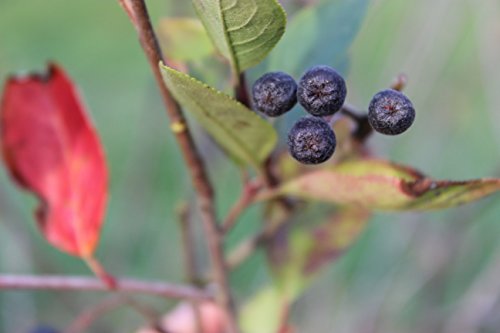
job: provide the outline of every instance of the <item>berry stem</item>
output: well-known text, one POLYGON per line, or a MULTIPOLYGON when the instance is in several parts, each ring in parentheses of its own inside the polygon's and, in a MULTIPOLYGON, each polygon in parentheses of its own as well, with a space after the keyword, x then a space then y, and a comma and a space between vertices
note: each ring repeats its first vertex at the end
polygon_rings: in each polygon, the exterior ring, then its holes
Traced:
POLYGON ((184 124, 183 130, 174 132, 181 150, 191 177, 197 197, 201 217, 207 240, 209 253, 212 261, 215 281, 218 286, 218 303, 225 313, 228 321, 228 333, 235 333, 239 332, 236 309, 229 285, 223 250, 223 238, 219 233, 214 204, 213 188, 207 174, 204 163, 194 142, 188 125, 178 103, 173 97, 163 81, 159 66, 160 60, 169 65, 171 62, 163 56, 157 39, 150 21, 146 5, 144 0, 119 0, 121 5, 129 16, 138 34, 140 42, 153 72, 169 117, 172 124, 184 124))
POLYGON ((240 72, 238 76, 237 82, 235 84, 235 96, 236 100, 237 100, 244 105, 249 108, 251 108, 251 103, 248 91, 246 79, 246 76, 244 72, 240 72))
POLYGON ((368 116, 357 111, 355 107, 346 103, 341 109, 340 112, 351 119, 356 123, 357 127, 353 133, 353 137, 361 143, 365 142, 373 132, 373 130, 368 121, 368 116))

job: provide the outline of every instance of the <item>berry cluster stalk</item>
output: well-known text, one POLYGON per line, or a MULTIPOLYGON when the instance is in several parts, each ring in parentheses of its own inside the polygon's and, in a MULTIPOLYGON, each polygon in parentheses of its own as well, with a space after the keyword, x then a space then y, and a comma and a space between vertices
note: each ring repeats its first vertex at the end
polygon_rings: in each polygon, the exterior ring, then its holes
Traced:
POLYGON ((214 205, 213 189, 207 175, 204 164, 196 147, 185 119, 178 104, 172 96, 163 81, 159 66, 160 60, 167 64, 168 60, 163 57, 150 20, 146 5, 144 0, 119 0, 121 5, 125 9, 138 33, 139 39, 150 64, 159 88, 172 125, 181 125, 176 127, 183 128, 183 131, 175 131, 176 138, 188 168, 196 193, 202 220, 208 244, 209 251, 213 266, 214 278, 219 290, 217 300, 227 317, 229 333, 239 333, 236 311, 229 285, 223 251, 223 237, 218 228, 214 205))

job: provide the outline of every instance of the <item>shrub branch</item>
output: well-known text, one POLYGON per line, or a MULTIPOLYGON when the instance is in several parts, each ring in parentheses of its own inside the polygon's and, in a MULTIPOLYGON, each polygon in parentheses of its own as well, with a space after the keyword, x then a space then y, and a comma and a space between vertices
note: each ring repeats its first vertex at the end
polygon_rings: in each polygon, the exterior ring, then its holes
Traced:
POLYGON ((138 34, 141 45, 147 57, 161 93, 171 124, 184 130, 174 131, 177 140, 188 168, 196 193, 208 245, 214 273, 214 279, 219 288, 217 298, 219 304, 225 312, 228 319, 228 328, 230 333, 237 333, 239 330, 237 325, 236 310, 229 286, 226 267, 223 252, 223 239, 219 232, 215 213, 213 189, 207 175, 204 164, 194 142, 188 126, 179 106, 171 94, 163 81, 159 66, 159 62, 170 63, 162 54, 159 44, 150 21, 146 5, 144 0, 119 0, 121 5, 129 16, 138 34))
POLYGON ((129 293, 136 293, 153 295, 176 299, 203 300, 212 300, 214 295, 201 289, 189 286, 149 281, 151 282, 127 278, 117 278, 115 288, 110 290, 106 283, 97 278, 80 276, 38 275, 34 276, 30 275, 6 275, 2 274, 0 277, 0 290, 7 289, 30 289, 35 290, 39 289, 48 290, 98 291, 108 291, 112 292, 117 291, 129 293))

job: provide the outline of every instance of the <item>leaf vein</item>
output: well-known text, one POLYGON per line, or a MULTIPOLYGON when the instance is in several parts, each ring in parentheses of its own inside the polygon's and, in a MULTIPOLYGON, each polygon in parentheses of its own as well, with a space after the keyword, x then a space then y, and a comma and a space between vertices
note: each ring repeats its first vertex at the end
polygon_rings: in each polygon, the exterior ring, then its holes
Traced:
POLYGON ((241 55, 246 54, 255 50, 261 47, 261 46, 266 44, 270 39, 269 40, 265 40, 261 43, 251 48, 246 49, 239 51, 235 52, 239 55, 241 55))
POLYGON ((238 0, 234 0, 233 2, 229 4, 230 5, 220 9, 222 10, 220 11, 224 12, 229 10, 233 8, 237 5, 238 0))
POLYGON ((241 46, 252 42, 260 38, 264 33, 270 26, 272 24, 272 20, 270 20, 257 35, 248 39, 242 40, 243 41, 233 43, 233 46, 241 46))
POLYGON ((248 25, 252 20, 254 18, 258 11, 258 8, 259 7, 255 6, 253 11, 250 15, 246 20, 246 21, 241 23, 240 25, 231 27, 228 27, 227 31, 229 32, 233 32, 241 29, 248 25))

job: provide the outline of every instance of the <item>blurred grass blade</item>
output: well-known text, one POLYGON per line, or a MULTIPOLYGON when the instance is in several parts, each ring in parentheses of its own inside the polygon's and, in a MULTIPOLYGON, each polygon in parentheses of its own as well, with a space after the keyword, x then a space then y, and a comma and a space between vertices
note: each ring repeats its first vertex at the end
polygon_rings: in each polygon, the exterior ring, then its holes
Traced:
POLYGON ((269 70, 282 70, 296 77, 312 66, 319 64, 330 65, 345 73, 347 61, 347 51, 358 31, 370 0, 322 0, 319 5, 304 8, 291 20, 283 39, 272 52, 269 58, 269 70))
POLYGON ((187 17, 183 18, 165 18, 161 19, 158 30, 159 38, 162 49, 166 56, 170 59, 180 61, 192 61, 202 59, 214 53, 214 48, 202 24, 199 20, 192 18, 187 17))
POLYGON ((427 177, 412 168, 394 164, 387 161, 364 159, 341 163, 335 166, 310 172, 296 178, 285 183, 270 196, 274 196, 282 194, 295 196, 305 199, 338 204, 356 204, 370 209, 395 211, 402 210, 432 210, 443 209, 463 204, 477 200, 500 190, 500 179, 480 179, 465 181, 435 180, 427 177))
POLYGON ((277 140, 277 133, 271 125, 252 111, 232 98, 187 75, 160 64, 165 83, 182 106, 195 117, 204 128, 226 152, 240 163, 252 165, 258 169, 275 147, 277 140))
POLYGON ((280 4, 275 0, 193 0, 194 6, 210 37, 221 54, 229 60, 234 71, 238 73, 261 62, 277 43, 285 31, 286 21, 286 15, 280 4))

